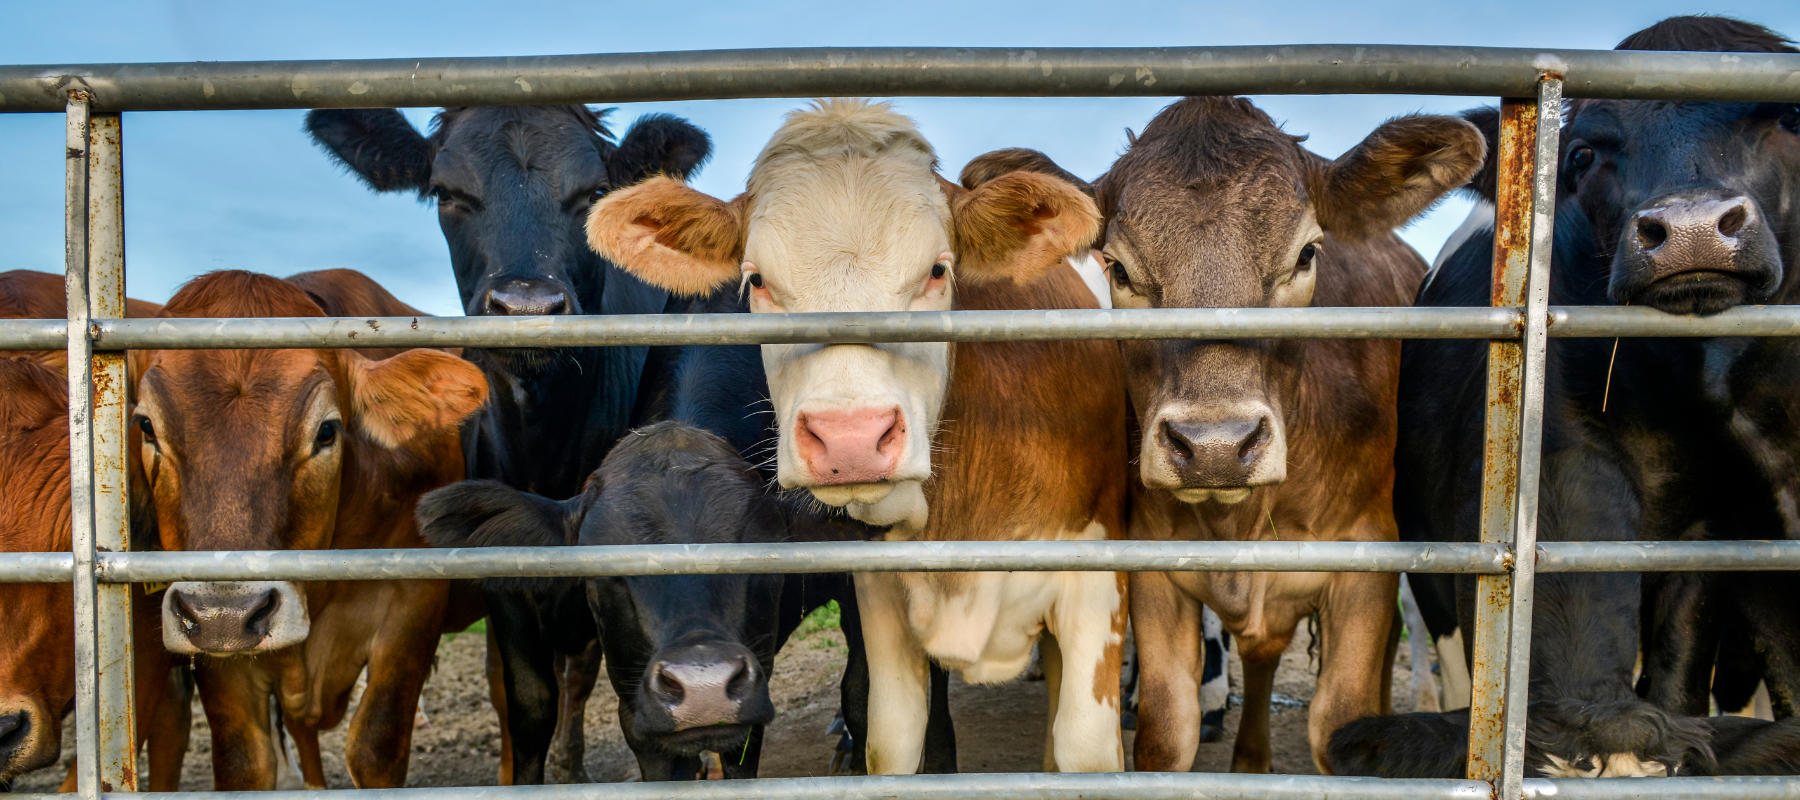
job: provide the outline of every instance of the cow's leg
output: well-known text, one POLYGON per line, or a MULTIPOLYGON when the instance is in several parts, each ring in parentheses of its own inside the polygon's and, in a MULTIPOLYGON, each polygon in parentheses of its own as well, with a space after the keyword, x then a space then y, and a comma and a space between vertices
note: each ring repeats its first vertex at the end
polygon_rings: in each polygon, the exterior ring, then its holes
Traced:
POLYGON ((854 576, 870 673, 868 742, 866 752, 869 774, 914 774, 920 769, 929 713, 928 660, 906 621, 905 591, 897 575, 889 573, 860 573, 854 576))
POLYGON ((493 626, 487 625, 485 635, 487 644, 486 657, 486 675, 488 683, 490 704, 495 709, 500 735, 500 761, 498 769, 497 783, 502 786, 513 785, 512 746, 507 710, 504 674, 500 647, 497 643, 493 626))
POLYGON ((1697 573, 1644 573, 1643 581, 1644 610, 1640 613, 1643 623, 1643 659, 1638 691, 1647 701, 1669 712, 1693 716, 1704 716, 1709 713, 1710 693, 1716 658, 1719 651, 1719 628, 1710 589, 1711 576, 1697 573))
POLYGON ((506 711, 505 725, 512 739, 512 785, 536 785, 544 783, 544 767, 555 726, 559 694, 553 666, 553 648, 547 633, 539 626, 538 608, 526 598, 508 592, 485 592, 489 614, 489 625, 500 650, 506 711))
MULTIPOLYGON (((177 792, 190 737, 194 688, 192 674, 185 666, 167 670, 167 688, 160 696, 148 722, 149 792, 177 792)), ((155 679, 155 675, 146 675, 143 679, 155 679)))
POLYGON ((1390 635, 1396 617, 1397 575, 1382 573, 1339 573, 1332 577, 1320 613, 1320 673, 1308 717, 1308 735, 1315 764, 1321 774, 1332 774, 1325 751, 1331 734, 1344 725, 1359 718, 1381 714, 1391 680, 1392 639, 1390 635))
POLYGON ((1139 677, 1138 726, 1134 749, 1134 769, 1139 771, 1180 772, 1190 771, 1199 743, 1199 677, 1202 667, 1200 604, 1174 585, 1164 573, 1132 573, 1129 578, 1131 601, 1129 611, 1138 651, 1139 677))
POLYGON ((1056 727, 1063 674, 1061 650, 1054 634, 1046 632, 1038 639, 1036 650, 1047 693, 1047 719, 1045 745, 1041 769, 1046 772, 1057 772, 1055 755, 1056 727))
POLYGON ((282 721, 294 745, 297 754, 303 782, 307 790, 322 790, 327 788, 323 768, 318 729, 310 726, 290 715, 283 715, 282 721))
POLYGON ((435 657, 448 588, 446 582, 398 582, 370 655, 367 670, 367 686, 350 724, 346 744, 346 768, 356 788, 399 788, 405 786, 413 731, 421 693, 435 657))
POLYGON ((201 666, 195 671, 198 688, 205 700, 203 706, 212 734, 214 789, 218 791, 268 791, 276 788, 277 762, 269 709, 274 686, 270 677, 241 663, 220 663, 216 661, 201 666))
POLYGON ((1244 681, 1243 704, 1238 733, 1234 746, 1231 771, 1241 773, 1266 773, 1270 771, 1272 760, 1270 737, 1270 710, 1273 681, 1281 658, 1278 654, 1268 660, 1254 661, 1247 658, 1243 661, 1244 681))
MULTIPOLYGON (((1119 692, 1122 649, 1127 618, 1126 591, 1127 577, 1121 573, 1087 572, 1066 574, 1064 590, 1050 612, 1058 652, 1058 682, 1051 690, 1059 700, 1051 706, 1054 765, 1058 772, 1088 772, 1121 771, 1124 766, 1119 719, 1119 692)), ((1051 662, 1049 646, 1043 648, 1047 677, 1051 662)))
POLYGON ((588 644, 581 653, 561 658, 562 668, 559 677, 561 699, 553 748, 556 758, 555 781, 562 784, 591 783, 585 768, 585 709, 597 683, 602 665, 602 652, 598 639, 588 644))
POLYGON ((852 747, 848 769, 851 774, 867 774, 866 751, 868 727, 869 672, 859 608, 855 601, 853 587, 845 587, 851 590, 844 593, 845 599, 840 600, 840 626, 846 642, 847 650, 845 669, 840 682, 840 708, 852 747))

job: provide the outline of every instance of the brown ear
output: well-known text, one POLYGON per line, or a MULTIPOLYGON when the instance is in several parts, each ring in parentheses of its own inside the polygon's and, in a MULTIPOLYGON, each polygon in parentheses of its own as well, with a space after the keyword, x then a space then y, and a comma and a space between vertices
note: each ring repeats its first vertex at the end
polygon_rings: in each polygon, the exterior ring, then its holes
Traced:
POLYGON ((1466 183, 1481 166, 1486 153, 1486 140, 1475 126, 1457 117, 1416 115, 1396 118, 1386 123, 1334 162, 1320 165, 1309 175, 1308 186, 1321 229, 1346 239, 1361 239, 1385 233, 1410 221, 1448 192, 1466 183))
POLYGON ((1046 175, 1028 172, 1011 172, 988 181, 972 191, 960 191, 949 195, 958 248, 957 273, 959 278, 979 281, 1011 279, 1023 282, 1035 281, 1073 252, 1086 248, 1098 233, 1100 219, 1092 200, 1069 183, 1046 175))
POLYGON ((645 281, 680 295, 705 295, 719 285, 739 278, 743 243, 743 198, 728 204, 665 176, 658 176, 604 197, 591 211, 586 228, 590 248, 645 281))
POLYGON ((384 448, 399 448, 423 437, 455 431, 462 421, 485 404, 489 386, 480 370, 468 362, 437 350, 416 349, 376 362, 354 353, 347 353, 351 400, 351 425, 384 448))
POLYGON ((959 179, 964 188, 972 190, 1003 175, 1014 172, 1029 172, 1047 175, 1063 180, 1091 197, 1094 193, 1091 185, 1065 170, 1044 153, 1029 148, 1008 148, 985 153, 970 161, 961 171, 959 179))

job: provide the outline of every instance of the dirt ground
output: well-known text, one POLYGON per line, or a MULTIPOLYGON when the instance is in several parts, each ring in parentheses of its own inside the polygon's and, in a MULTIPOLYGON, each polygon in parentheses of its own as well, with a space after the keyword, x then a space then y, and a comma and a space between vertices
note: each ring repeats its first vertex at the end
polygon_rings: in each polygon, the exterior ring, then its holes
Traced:
MULTIPOLYGON (((491 785, 496 782, 499 755, 497 718, 488 702, 484 673, 485 639, 479 635, 447 636, 439 648, 437 668, 424 689, 422 704, 428 723, 416 731, 408 784, 415 786, 491 785)), ((827 775, 836 737, 825 732, 838 706, 837 685, 845 650, 841 633, 833 627, 792 639, 779 656, 770 689, 779 714, 769 730, 761 774, 766 777, 827 775)), ((951 704, 959 745, 959 767, 966 772, 1037 771, 1041 766, 1046 710, 1044 683, 1022 680, 991 687, 969 686, 953 679, 951 704)), ((1308 637, 1303 625, 1285 655, 1277 674, 1272 722, 1275 772, 1316 775, 1306 738, 1306 703, 1313 694, 1314 671, 1307 654, 1308 637)), ((587 769, 592 780, 606 782, 636 780, 637 767, 619 732, 615 697, 603 677, 587 710, 587 769)), ((203 714, 195 707, 193 736, 182 782, 182 790, 211 789, 210 736, 203 714)), ((1233 706, 1226 719, 1227 734, 1221 742, 1202 745, 1194 766, 1201 771, 1222 771, 1228 768, 1239 712, 1235 702, 1240 668, 1233 654, 1233 706)), ((15 792, 54 791, 73 756, 73 737, 71 729, 64 739, 64 760, 57 766, 27 775, 15 783, 15 792)), ((344 731, 342 726, 321 737, 330 788, 352 788, 343 761, 344 731)), ((1396 711, 1414 711, 1408 688, 1411 677, 1407 646, 1401 645, 1394 674, 1396 711)), ((1129 757, 1132 734, 1128 730, 1125 749, 1129 757)), ((299 789, 297 777, 282 783, 299 789)))

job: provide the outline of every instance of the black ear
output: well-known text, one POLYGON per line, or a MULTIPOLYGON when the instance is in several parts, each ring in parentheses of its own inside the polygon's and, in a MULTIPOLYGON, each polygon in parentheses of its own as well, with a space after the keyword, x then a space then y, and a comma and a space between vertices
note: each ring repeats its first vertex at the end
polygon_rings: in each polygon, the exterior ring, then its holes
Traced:
POLYGON ((699 170, 711 155, 710 138, 705 132, 683 119, 667 114, 651 114, 638 119, 622 138, 608 162, 609 178, 614 186, 622 188, 634 185, 653 175, 666 175, 684 182, 699 170))
POLYGON ((438 547, 501 547, 564 546, 570 543, 579 524, 579 497, 567 502, 558 502, 517 490, 494 481, 463 481, 425 494, 417 505, 416 514, 422 535, 431 544, 438 547))
POLYGON ((311 138, 335 160, 355 174, 377 192, 411 190, 422 195, 428 190, 432 166, 432 157, 430 143, 395 109, 317 109, 307 113, 305 126, 311 138))
POLYGON ((1478 129, 1486 140, 1487 146, 1486 155, 1481 166, 1470 180, 1460 190, 1471 195, 1476 199, 1494 202, 1497 186, 1497 171, 1496 162, 1499 146, 1499 127, 1500 113, 1498 107, 1487 106, 1464 110, 1460 116, 1478 129))
POLYGON ((966 189, 973 190, 986 183, 1005 174, 1020 171, 1041 173, 1064 180, 1090 196, 1094 196, 1094 189, 1090 184, 1062 168, 1043 152, 1025 148, 1009 148, 989 152, 977 157, 964 166, 959 178, 961 185, 966 189))

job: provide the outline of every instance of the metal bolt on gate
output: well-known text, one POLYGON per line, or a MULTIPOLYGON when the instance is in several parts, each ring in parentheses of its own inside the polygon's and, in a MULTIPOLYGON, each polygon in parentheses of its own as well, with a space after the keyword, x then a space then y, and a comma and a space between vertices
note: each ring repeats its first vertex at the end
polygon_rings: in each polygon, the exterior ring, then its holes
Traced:
MULTIPOLYGON (((68 348, 73 553, 0 554, 0 582, 73 582, 76 622, 78 792, 86 800, 137 789, 130 584, 173 580, 366 579, 764 572, 1016 570, 1225 570, 1454 572, 1480 574, 1467 780, 1414 780, 1213 774, 985 775, 783 779, 722 783, 361 790, 400 800, 556 800, 603 795, 616 800, 895 797, 925 800, 1124 798, 1637 798, 1800 798, 1800 778, 1526 779, 1523 758, 1534 578, 1537 571, 1800 570, 1800 542, 1535 542, 1548 336, 1800 336, 1800 307, 1743 307, 1709 318, 1678 317, 1638 308, 1548 306, 1550 248, 1563 97, 1800 102, 1800 55, 1538 50, 1399 46, 1308 45, 1291 47, 966 49, 818 48, 512 58, 0 67, 0 112, 65 112, 67 321, 0 321, 0 350, 68 348), (1224 94, 1398 93, 1500 96, 1502 103, 1492 309, 1246 309, 726 315, 509 319, 125 320, 121 111, 530 104, 870 94, 913 96, 1104 96, 1224 94), (845 543, 558 548, 220 553, 129 553, 125 348, 393 347, 1302 337, 1323 338, 1474 338, 1490 340, 1480 544, 1237 542, 845 543)), ((318 791, 254 794, 270 800, 320 800, 318 791)))

